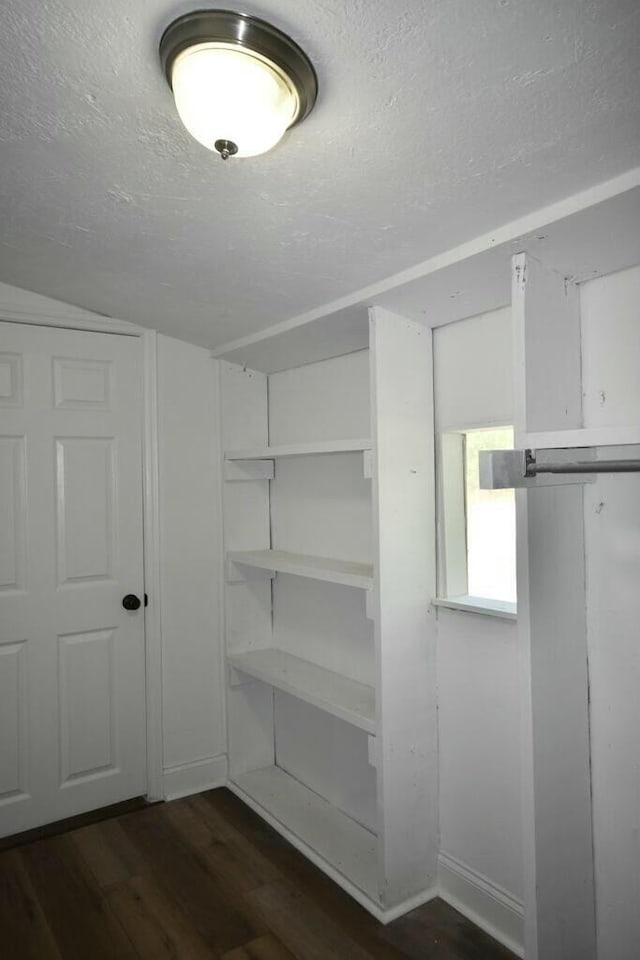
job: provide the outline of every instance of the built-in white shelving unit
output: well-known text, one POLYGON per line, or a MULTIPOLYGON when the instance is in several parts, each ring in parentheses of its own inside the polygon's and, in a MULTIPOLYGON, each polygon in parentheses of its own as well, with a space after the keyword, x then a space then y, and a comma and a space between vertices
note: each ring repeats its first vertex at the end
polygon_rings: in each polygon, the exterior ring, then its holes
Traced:
POLYGON ((386 921, 434 895, 437 865, 437 800, 434 612, 427 603, 435 588, 435 540, 431 333, 423 325, 375 308, 371 311, 368 349, 270 375, 227 362, 220 363, 224 453, 225 609, 230 787, 376 916, 386 921))
POLYGON ((373 588, 373 568, 371 564, 298 554, 280 550, 263 550, 259 551, 228 551, 227 556, 228 560, 240 565, 324 581, 367 589, 373 588))
MULTIPOLYGON (((387 921, 435 894, 438 840, 434 613, 428 600, 435 595, 435 523, 431 393, 431 328, 511 304, 516 347, 514 361, 516 446, 535 450, 594 447, 640 445, 639 424, 583 415, 579 282, 636 265, 640 259, 640 168, 529 215, 347 297, 218 348, 225 462, 224 520, 226 548, 225 619, 228 672, 227 706, 230 788, 380 919, 387 921)), ((594 894, 585 592, 584 491, 579 483, 517 489, 518 561, 518 641, 522 668, 525 943, 527 957, 595 956, 594 894)))

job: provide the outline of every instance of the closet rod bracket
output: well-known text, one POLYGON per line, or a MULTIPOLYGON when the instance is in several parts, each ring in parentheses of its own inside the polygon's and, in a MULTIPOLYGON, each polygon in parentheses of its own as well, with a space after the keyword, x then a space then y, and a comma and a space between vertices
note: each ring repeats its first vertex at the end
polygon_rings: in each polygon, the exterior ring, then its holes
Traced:
MULTIPOLYGON (((640 459, 566 459, 567 451, 559 449, 545 452, 545 460, 539 460, 537 450, 514 450, 481 451, 479 458, 479 480, 481 489, 523 488, 563 484, 588 483, 595 482, 595 475, 602 473, 625 473, 640 472, 640 459), (563 455, 565 459, 558 459, 563 455)), ((582 452, 582 456, 588 456, 591 451, 587 448, 582 452)))
POLYGON ((571 485, 591 483, 595 482, 595 471, 590 468, 598 461, 589 461, 589 473, 584 471, 556 472, 555 467, 561 464, 554 464, 554 472, 545 473, 541 470, 542 464, 538 464, 535 451, 525 449, 510 450, 479 451, 479 485, 481 489, 536 488, 546 486, 571 485))

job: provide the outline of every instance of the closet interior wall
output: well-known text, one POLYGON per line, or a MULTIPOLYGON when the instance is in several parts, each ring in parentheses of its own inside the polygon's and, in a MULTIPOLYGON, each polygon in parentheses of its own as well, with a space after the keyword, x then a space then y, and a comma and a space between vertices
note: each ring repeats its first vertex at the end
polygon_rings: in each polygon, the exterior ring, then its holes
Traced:
MULTIPOLYGON (((442 894, 466 912, 475 914, 485 928, 515 949, 521 948, 523 935, 523 872, 522 855, 520 693, 517 622, 499 617, 438 607, 437 615, 437 650, 440 816, 439 880, 442 894)), ((444 432, 513 424, 513 332, 510 306, 435 328, 434 333, 434 377, 436 444, 439 451, 438 475, 441 479, 441 439, 444 432)), ((439 495, 439 554, 444 550, 442 491, 439 495)))
MULTIPOLYGON (((640 475, 600 474, 584 490, 587 622, 590 693, 591 762, 596 902, 597 957, 609 960, 633 960, 640 942, 640 875, 637 868, 640 861, 640 768, 637 762, 637 734, 640 729, 640 645, 637 638, 640 619, 640 475)), ((635 428, 640 441, 640 266, 589 281, 580 286, 582 341, 583 411, 585 428, 602 429, 635 428)), ((640 457, 640 445, 597 449, 599 459, 640 457)))

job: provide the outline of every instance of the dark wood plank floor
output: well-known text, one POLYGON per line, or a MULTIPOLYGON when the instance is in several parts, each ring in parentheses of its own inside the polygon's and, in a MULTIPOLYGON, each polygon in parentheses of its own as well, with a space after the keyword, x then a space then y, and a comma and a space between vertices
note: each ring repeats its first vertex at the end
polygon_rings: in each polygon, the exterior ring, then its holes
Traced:
POLYGON ((274 960, 512 960, 513 956, 441 900, 434 900, 384 928, 227 790, 219 790, 122 814, 113 818, 31 841, 0 852, 0 954, 4 960, 274 960))

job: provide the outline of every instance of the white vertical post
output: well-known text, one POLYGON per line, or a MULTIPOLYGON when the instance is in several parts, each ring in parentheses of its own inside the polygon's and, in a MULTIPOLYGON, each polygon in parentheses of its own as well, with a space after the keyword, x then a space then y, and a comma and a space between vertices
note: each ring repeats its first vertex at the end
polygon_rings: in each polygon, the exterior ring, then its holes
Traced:
MULTIPOLYGON (((595 910, 590 775, 583 496, 582 486, 552 486, 516 491, 518 588, 518 632, 521 656, 523 704, 523 785, 525 889, 525 955, 528 960, 592 960, 595 956, 595 910)), ((516 400, 516 447, 528 431, 558 430, 582 427, 580 319, 577 287, 526 254, 513 257, 513 308, 516 400)))
POLYGON ((435 625, 429 602, 435 594, 435 482, 433 428, 432 339, 430 329, 377 307, 370 310, 373 459, 373 503, 375 570, 374 608, 377 663, 377 759, 380 896, 385 908, 430 893, 435 888, 437 867, 438 811, 435 652, 435 625))

